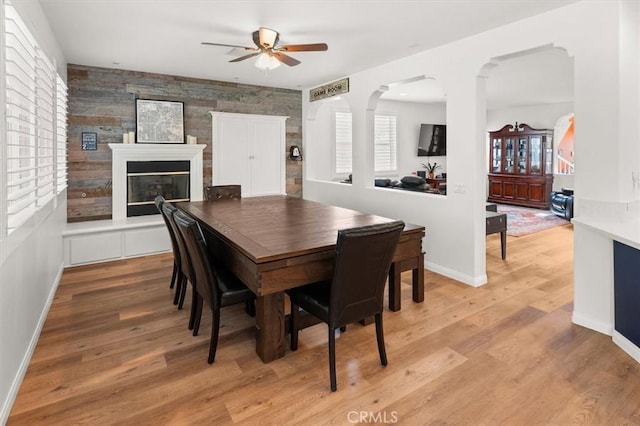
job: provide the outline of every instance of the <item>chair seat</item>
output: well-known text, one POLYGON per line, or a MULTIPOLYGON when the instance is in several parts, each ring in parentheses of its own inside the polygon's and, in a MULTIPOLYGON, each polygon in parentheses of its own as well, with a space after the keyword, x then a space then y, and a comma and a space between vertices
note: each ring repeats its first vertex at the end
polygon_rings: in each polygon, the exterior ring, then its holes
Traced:
POLYGON ((254 299, 256 295, 242 283, 233 273, 223 266, 216 264, 214 272, 221 292, 221 307, 227 306, 254 299))
POLYGON ((303 306, 306 311, 315 316, 324 322, 328 322, 330 289, 331 283, 330 281, 323 281, 291 289, 286 291, 292 303, 298 306, 303 306))

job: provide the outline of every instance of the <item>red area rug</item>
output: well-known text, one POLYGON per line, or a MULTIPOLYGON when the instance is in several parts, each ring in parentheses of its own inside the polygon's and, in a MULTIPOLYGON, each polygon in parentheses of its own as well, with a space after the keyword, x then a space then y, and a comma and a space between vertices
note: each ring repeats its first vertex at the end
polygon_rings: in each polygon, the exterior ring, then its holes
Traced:
POLYGON ((519 237, 554 227, 568 224, 570 222, 557 216, 549 210, 512 206, 498 203, 497 207, 498 213, 507 213, 507 235, 519 237))

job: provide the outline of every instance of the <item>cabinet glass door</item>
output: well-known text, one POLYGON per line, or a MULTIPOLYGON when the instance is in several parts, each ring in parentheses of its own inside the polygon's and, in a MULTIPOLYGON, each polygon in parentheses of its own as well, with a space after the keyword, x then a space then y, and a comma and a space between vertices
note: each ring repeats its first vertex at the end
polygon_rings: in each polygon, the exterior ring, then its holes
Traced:
POLYGON ((522 174, 527 174, 527 138, 519 138, 518 142, 517 161, 517 173, 522 174))
POLYGON ((514 173, 514 157, 515 151, 514 142, 513 138, 506 138, 505 162, 504 169, 504 173, 514 173))
POLYGON ((502 141, 499 137, 492 140, 492 164, 491 168, 492 172, 497 173, 501 173, 502 153, 502 141))
POLYGON ((541 167, 542 141, 540 136, 530 136, 530 174, 541 174, 541 167))
POLYGON ((547 136, 545 143, 545 173, 548 174, 552 174, 553 172, 553 141, 552 137, 547 136))

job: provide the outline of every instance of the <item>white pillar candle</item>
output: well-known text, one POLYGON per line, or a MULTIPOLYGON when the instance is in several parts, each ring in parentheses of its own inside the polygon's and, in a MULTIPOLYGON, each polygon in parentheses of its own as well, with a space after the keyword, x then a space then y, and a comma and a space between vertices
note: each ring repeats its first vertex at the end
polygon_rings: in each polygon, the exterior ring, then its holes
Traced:
POLYGON ((129 142, 127 143, 135 143, 135 132, 131 131, 130 131, 128 135, 129 142))
POLYGON ((123 144, 127 144, 129 143, 128 138, 129 140, 128 135, 128 133, 123 133, 123 138, 122 142, 123 144))

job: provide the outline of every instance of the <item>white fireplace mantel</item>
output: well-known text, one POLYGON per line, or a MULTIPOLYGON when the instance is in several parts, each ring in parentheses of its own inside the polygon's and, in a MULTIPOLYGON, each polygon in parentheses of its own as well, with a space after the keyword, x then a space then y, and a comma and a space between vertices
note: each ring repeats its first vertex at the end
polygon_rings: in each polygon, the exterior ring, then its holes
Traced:
POLYGON ((127 161, 190 161, 190 200, 200 202, 203 198, 203 151, 207 145, 201 144, 132 144, 110 143, 109 146, 112 151, 112 220, 126 219, 127 215, 127 161))

